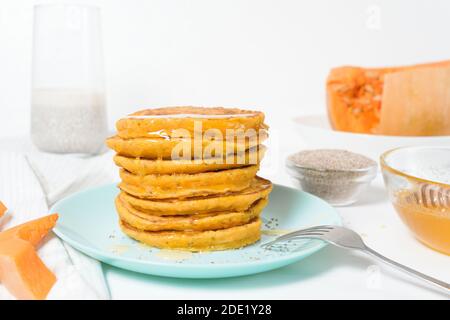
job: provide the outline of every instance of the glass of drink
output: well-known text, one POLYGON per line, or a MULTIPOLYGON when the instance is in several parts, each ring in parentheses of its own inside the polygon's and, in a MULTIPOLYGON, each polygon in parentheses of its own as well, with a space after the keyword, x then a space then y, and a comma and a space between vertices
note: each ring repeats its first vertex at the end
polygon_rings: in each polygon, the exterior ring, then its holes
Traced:
POLYGON ((37 5, 34 9, 32 88, 31 131, 32 140, 37 147, 43 151, 61 153, 87 153, 94 154, 101 151, 107 132, 107 123, 101 29, 100 9, 92 6, 76 5, 37 5))

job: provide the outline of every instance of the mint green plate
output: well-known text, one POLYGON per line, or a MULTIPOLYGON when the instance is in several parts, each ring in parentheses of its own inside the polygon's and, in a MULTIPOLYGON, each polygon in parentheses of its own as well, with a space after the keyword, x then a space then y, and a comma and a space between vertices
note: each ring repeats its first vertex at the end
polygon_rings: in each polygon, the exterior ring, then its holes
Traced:
MULTIPOLYGON (((323 248, 326 244, 317 240, 303 240, 287 250, 274 251, 262 249, 260 245, 276 238, 269 232, 263 232, 262 240, 253 245, 237 250, 220 251, 207 253, 178 254, 144 246, 124 235, 120 230, 114 204, 114 198, 118 192, 116 185, 112 184, 77 193, 60 201, 53 206, 51 211, 59 213, 60 217, 54 231, 62 239, 80 251, 100 261, 120 268, 153 275, 184 278, 217 278, 239 276, 258 273, 282 267, 298 261, 323 248)), ((280 230, 295 230, 315 225, 330 224, 341 225, 341 220, 336 211, 324 201, 310 194, 291 188, 275 185, 270 197, 269 205, 265 209, 262 215, 263 223, 263 230, 275 229, 280 230)))

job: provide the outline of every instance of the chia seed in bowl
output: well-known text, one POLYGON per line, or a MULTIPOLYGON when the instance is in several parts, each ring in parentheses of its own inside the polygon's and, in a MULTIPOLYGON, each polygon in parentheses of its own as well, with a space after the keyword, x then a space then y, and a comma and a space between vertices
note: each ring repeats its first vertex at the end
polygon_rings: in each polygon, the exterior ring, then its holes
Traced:
POLYGON ((371 159, 359 154, 344 150, 334 149, 317 149, 315 150, 306 150, 290 155, 287 159, 286 163, 289 174, 293 177, 298 186, 303 190, 319 197, 336 206, 342 206, 354 203, 369 184, 375 177, 377 172, 377 163, 371 159))

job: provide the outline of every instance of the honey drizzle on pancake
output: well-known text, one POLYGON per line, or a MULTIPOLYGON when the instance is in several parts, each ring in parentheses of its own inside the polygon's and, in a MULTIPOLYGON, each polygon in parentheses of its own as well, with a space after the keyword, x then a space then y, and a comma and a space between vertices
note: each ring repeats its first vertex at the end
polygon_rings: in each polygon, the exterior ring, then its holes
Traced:
POLYGON ((232 118, 249 117, 253 117, 258 114, 221 114, 223 115, 216 114, 212 114, 208 115, 204 114, 171 114, 169 115, 129 115, 125 117, 128 119, 153 119, 170 118, 187 118, 210 119, 223 119, 232 118))
POLYGON ((162 249, 157 253, 154 255, 160 258, 167 260, 175 260, 177 261, 182 260, 186 260, 192 257, 193 253, 188 251, 176 250, 162 249))

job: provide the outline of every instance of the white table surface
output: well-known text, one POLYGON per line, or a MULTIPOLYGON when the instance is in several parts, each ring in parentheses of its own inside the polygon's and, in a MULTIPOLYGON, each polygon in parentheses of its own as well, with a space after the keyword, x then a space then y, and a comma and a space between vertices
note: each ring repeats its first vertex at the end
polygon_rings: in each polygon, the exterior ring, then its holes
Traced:
MULTIPOLYGON (((448 299, 450 296, 423 283, 377 262, 364 254, 334 247, 330 245, 310 257, 284 268, 255 275, 233 278, 206 280, 192 280, 168 278, 138 274, 106 265, 103 266, 113 299, 340 299, 448 299)), ((345 225, 360 233, 367 244, 384 255, 417 270, 450 283, 450 257, 433 251, 415 240, 404 226, 387 199, 380 174, 359 202, 351 206, 337 208, 345 225)), ((262 168, 261 175, 279 184, 292 185, 284 169, 284 159, 286 155, 301 148, 304 144, 291 127, 275 126, 273 136, 280 138, 271 147, 276 153, 278 160, 273 161, 274 165, 262 168)), ((7 139, 1 139, 0 147, 12 148, 7 139)))

